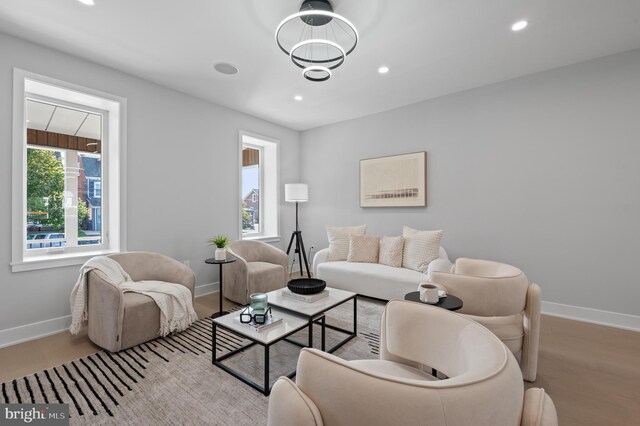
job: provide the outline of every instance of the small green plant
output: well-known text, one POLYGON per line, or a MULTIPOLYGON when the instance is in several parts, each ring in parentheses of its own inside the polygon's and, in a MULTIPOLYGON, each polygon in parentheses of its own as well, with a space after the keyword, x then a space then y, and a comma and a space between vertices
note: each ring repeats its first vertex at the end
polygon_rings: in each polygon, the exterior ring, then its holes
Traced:
POLYGON ((218 248, 225 248, 229 243, 228 237, 224 235, 219 235, 210 240, 210 245, 214 245, 218 248))

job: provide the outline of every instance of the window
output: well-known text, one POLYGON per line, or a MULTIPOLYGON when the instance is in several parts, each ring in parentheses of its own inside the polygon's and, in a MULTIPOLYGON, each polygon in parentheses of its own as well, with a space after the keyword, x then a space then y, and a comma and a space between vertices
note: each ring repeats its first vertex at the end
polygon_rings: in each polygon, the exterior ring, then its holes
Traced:
POLYGON ((243 238, 257 238, 269 240, 275 240, 279 238, 278 221, 278 141, 244 132, 240 132, 240 139, 240 224, 240 233, 243 238))
POLYGON ((19 70, 14 71, 14 112, 12 270, 19 271, 83 263, 90 256, 124 250, 124 225, 121 213, 123 196, 120 190, 122 182, 121 167, 124 150, 124 134, 121 130, 124 124, 125 100, 19 70))

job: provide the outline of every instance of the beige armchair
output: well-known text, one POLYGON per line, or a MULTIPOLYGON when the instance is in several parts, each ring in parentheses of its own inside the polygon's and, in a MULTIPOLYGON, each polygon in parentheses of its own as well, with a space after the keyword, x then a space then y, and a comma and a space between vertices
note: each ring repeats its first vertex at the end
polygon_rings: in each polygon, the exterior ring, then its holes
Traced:
POLYGON ((388 303, 381 321, 380 360, 347 361, 315 349, 302 349, 298 362, 296 384, 284 377, 279 379, 272 389, 268 410, 268 426, 341 425, 385 425, 404 424, 450 426, 534 426, 557 426, 557 416, 554 404, 542 389, 530 389, 525 393, 520 370, 514 357, 495 335, 479 324, 460 315, 438 308, 412 302, 395 300, 388 303), (438 370, 440 379, 430 375, 431 367, 438 370))
MULTIPOLYGON (((160 326, 160 311, 153 299, 143 294, 131 292, 124 293, 117 287, 104 280, 98 271, 94 270, 87 275, 87 283, 88 337, 96 344, 112 352, 116 352, 136 345, 157 338, 160 326)), ((188 288, 193 296, 195 287, 195 276, 192 270, 185 265, 171 258, 157 253, 139 252, 128 252, 108 256, 118 262, 131 277, 133 281, 154 280, 180 284, 188 288)))
POLYGON ((461 298, 464 304, 463 308, 457 312, 463 314, 485 326, 499 337, 516 357, 520 364, 524 379, 531 382, 535 381, 537 373, 541 301, 540 288, 537 284, 529 283, 527 278, 521 270, 508 264, 484 260, 460 258, 453 265, 450 273, 442 272, 434 272, 430 274, 430 280, 446 287, 448 293, 461 298))
POLYGON ((249 304, 249 295, 258 292, 267 292, 285 287, 287 283, 288 257, 283 251, 261 241, 241 240, 231 242, 228 248, 229 252, 239 259, 235 262, 225 265, 223 277, 223 293, 225 297, 239 304, 249 304))

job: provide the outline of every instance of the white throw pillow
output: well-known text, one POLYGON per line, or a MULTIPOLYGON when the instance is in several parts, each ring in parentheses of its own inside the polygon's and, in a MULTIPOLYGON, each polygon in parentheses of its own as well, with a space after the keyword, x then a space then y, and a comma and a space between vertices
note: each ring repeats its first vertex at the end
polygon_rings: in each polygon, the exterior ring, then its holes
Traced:
POLYGON ((376 236, 352 236, 350 239, 349 249, 347 261, 352 262, 374 263, 378 263, 380 244, 380 238, 376 236))
POLYGON ((385 265, 398 268, 402 267, 403 251, 404 240, 401 236, 394 237, 384 236, 380 242, 379 263, 385 265))
POLYGON ((349 249, 350 236, 361 236, 366 234, 366 225, 347 227, 338 227, 327 224, 326 229, 329 242, 329 253, 327 259, 329 261, 342 261, 347 260, 349 249))
POLYGON ((403 230, 404 246, 403 250, 402 267, 422 272, 426 271, 430 262, 437 258, 439 253, 440 244, 443 234, 443 230, 431 231, 418 231, 404 225, 403 230))

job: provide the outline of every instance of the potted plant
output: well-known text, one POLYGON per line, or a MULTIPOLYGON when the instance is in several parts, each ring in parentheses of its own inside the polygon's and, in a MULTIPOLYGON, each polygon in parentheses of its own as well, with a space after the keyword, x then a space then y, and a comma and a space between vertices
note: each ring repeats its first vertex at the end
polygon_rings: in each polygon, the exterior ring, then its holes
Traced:
POLYGON ((215 260, 226 260, 226 248, 229 243, 228 237, 224 235, 219 235, 210 240, 210 245, 214 245, 217 247, 215 251, 215 255, 214 256, 215 260))

